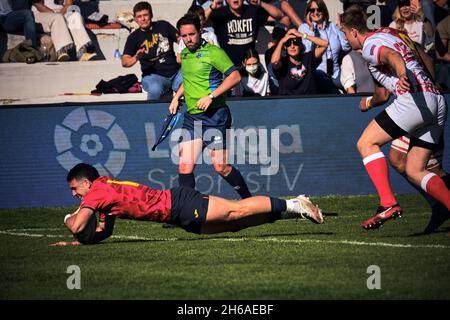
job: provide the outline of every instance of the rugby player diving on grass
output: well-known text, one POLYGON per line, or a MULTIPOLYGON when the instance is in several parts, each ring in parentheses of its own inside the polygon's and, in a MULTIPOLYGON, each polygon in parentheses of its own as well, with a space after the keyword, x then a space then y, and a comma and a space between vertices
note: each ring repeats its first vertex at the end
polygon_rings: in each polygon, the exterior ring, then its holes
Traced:
POLYGON ((72 191, 72 195, 80 199, 80 206, 76 212, 66 215, 64 223, 78 241, 71 242, 59 242, 54 245, 95 244, 111 236, 113 232, 115 218, 158 222, 163 223, 167 222, 179 226, 189 232, 200 234, 211 234, 230 231, 234 232, 249 227, 273 222, 279 219, 288 217, 308 219, 315 223, 320 224, 324 222, 321 210, 306 197, 302 195, 292 199, 286 200, 265 196, 256 196, 241 200, 229 200, 214 196, 209 196, 187 187, 177 187, 166 190, 158 190, 136 182, 116 180, 106 176, 100 176, 97 170, 89 164, 79 163, 70 170, 67 176, 67 183, 72 191), (96 212, 99 214, 101 223, 97 224, 96 212))

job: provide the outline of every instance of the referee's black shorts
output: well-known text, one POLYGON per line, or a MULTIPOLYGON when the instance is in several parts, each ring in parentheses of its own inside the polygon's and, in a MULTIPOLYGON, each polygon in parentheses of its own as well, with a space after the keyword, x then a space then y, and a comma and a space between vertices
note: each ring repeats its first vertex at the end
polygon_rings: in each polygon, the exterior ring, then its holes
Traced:
POLYGON ((202 224, 206 221, 206 217, 209 201, 209 197, 191 188, 185 187, 170 188, 172 205, 171 216, 172 223, 179 226, 189 232, 200 234, 202 224))

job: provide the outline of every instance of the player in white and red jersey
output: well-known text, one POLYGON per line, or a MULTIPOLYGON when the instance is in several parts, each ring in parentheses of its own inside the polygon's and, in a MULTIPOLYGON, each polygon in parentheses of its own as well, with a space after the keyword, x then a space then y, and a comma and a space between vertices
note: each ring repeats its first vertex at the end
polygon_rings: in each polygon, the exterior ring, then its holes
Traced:
POLYGON ((366 229, 374 229, 380 227, 385 221, 401 216, 402 210, 394 196, 390 185, 387 162, 380 148, 387 143, 410 133, 411 143, 406 162, 406 173, 409 179, 437 200, 441 202, 450 210, 450 192, 443 181, 438 175, 426 170, 426 165, 432 152, 438 146, 447 116, 447 108, 445 99, 433 82, 423 65, 420 56, 414 49, 414 45, 407 35, 396 30, 388 28, 384 28, 373 32, 367 27, 367 17, 363 9, 358 6, 351 6, 341 16, 341 26, 350 44, 354 50, 362 49, 363 58, 369 63, 369 69, 378 84, 372 97, 362 99, 360 107, 370 108, 381 104, 388 100, 390 94, 395 95, 395 100, 371 122, 364 131, 359 140, 357 146, 368 174, 375 186, 380 198, 380 205, 373 217, 363 223, 362 227, 366 229))

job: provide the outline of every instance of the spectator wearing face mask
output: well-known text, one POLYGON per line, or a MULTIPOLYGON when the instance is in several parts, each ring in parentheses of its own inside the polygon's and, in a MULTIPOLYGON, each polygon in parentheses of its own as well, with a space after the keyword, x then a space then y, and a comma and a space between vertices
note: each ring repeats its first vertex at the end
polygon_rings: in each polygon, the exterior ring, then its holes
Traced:
POLYGON ((244 60, 242 63, 243 67, 241 70, 241 81, 236 91, 236 95, 247 96, 265 96, 270 94, 269 83, 269 75, 261 64, 260 61, 259 56, 255 49, 250 48, 246 51, 244 60))

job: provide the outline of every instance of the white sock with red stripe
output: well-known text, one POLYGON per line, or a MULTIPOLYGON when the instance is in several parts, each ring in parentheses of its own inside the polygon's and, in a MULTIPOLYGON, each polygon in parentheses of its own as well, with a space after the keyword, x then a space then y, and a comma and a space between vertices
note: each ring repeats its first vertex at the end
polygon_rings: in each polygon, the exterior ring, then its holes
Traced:
POLYGON ((387 162, 383 153, 379 152, 363 158, 363 162, 368 173, 370 177, 376 188, 380 198, 380 202, 381 206, 385 207, 389 207, 397 203, 392 191, 391 186, 389 180, 389 174, 387 162))
POLYGON ((429 173, 424 176, 421 182, 421 188, 436 199, 446 206, 449 211, 450 209, 450 191, 446 186, 443 180, 437 175, 433 173, 429 173))

